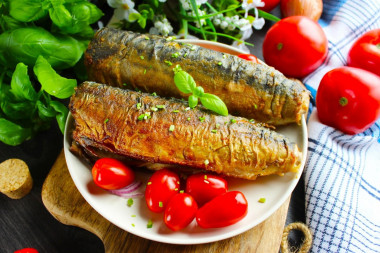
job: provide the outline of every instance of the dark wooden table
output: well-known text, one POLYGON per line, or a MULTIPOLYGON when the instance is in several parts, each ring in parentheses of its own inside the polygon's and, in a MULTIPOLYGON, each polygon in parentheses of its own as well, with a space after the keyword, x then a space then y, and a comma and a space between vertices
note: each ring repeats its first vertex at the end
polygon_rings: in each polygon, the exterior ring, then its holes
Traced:
MULTIPOLYGON (((0 252, 8 253, 26 247, 32 247, 38 249, 40 253, 47 252, 68 252, 72 253, 77 252, 104 252, 103 244, 96 236, 85 230, 76 227, 66 226, 55 220, 45 208, 41 199, 41 191, 43 183, 49 171, 61 150, 63 146, 63 137, 54 122, 50 130, 40 133, 32 139, 16 147, 11 147, 0 142, 0 162, 10 158, 18 158, 24 160, 29 166, 34 182, 34 186, 31 192, 25 197, 19 200, 10 199, 4 195, 0 193, 0 252)), ((288 224, 297 221, 305 222, 304 188, 303 177, 300 181, 292 195, 286 223, 288 224)), ((255 31, 250 41, 256 45, 251 49, 251 53, 262 59, 262 43, 267 29, 271 26, 271 22, 268 22, 262 31, 255 31)), ((299 243, 301 235, 294 232, 290 237, 290 242, 299 243)), ((278 15, 278 9, 273 12, 278 15)))

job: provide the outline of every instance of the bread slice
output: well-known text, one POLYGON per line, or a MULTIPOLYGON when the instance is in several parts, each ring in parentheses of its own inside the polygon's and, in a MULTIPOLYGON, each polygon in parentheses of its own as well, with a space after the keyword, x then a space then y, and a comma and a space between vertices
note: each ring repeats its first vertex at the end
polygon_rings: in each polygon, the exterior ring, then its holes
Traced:
POLYGON ((0 192, 6 195, 10 198, 15 199, 19 199, 23 197, 29 193, 32 188, 33 184, 33 180, 30 173, 29 169, 26 163, 19 159, 8 159, 0 164, 0 192))

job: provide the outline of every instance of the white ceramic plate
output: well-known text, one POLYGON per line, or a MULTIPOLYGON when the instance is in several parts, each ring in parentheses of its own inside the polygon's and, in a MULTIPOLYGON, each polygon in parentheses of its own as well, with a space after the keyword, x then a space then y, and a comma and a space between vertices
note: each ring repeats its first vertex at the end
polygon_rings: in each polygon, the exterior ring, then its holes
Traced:
MULTIPOLYGON (((73 120, 70 114, 66 123, 64 141, 64 149, 67 165, 72 178, 79 191, 87 202, 100 214, 112 223, 124 230, 141 237, 160 242, 175 244, 197 244, 213 242, 231 237, 247 231, 260 223, 266 219, 278 209, 291 194, 299 180, 305 163, 307 148, 307 131, 304 117, 301 125, 293 124, 283 127, 278 128, 277 131, 283 134, 293 141, 297 143, 300 149, 303 153, 301 168, 298 173, 288 173, 283 176, 271 176, 259 178, 253 181, 234 179, 228 179, 229 190, 238 190, 244 193, 249 204, 248 213, 244 219, 233 225, 227 227, 215 229, 203 229, 197 226, 195 220, 186 228, 177 232, 173 232, 167 228, 163 221, 163 214, 157 214, 149 211, 146 206, 144 198, 134 199, 134 204, 130 207, 127 206, 127 200, 111 194, 106 191, 99 188, 93 183, 90 166, 83 160, 72 154, 69 150, 71 143, 71 133, 73 126, 73 120), (149 220, 153 220, 153 228, 147 228, 147 224, 149 220), (261 198, 266 198, 266 203, 261 203, 257 202, 261 198)), ((198 40, 182 40, 183 42, 195 44, 232 54, 244 53, 234 48, 218 43, 198 40)), ((136 172, 136 178, 144 183, 140 191, 145 191, 145 186, 152 173, 146 172, 136 172)))

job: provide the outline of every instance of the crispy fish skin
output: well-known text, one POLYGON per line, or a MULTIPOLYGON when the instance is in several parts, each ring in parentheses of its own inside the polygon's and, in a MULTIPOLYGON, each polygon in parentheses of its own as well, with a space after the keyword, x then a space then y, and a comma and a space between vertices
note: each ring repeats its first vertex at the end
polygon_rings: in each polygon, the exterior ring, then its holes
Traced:
POLYGON ((78 87, 71 99, 69 107, 75 122, 73 133, 74 144, 86 148, 100 150, 131 159, 163 164, 183 166, 198 169, 207 170, 238 178, 253 179, 259 176, 289 172, 296 172, 301 165, 301 154, 296 144, 292 143, 282 135, 264 126, 260 123, 253 123, 244 118, 229 116, 220 116, 202 108, 189 109, 187 103, 176 99, 166 99, 148 94, 108 86, 91 82, 85 82, 78 87), (144 120, 142 117, 150 113, 144 120))
POLYGON ((89 80, 129 89, 136 89, 146 92, 155 92, 161 96, 179 98, 188 96, 177 89, 174 83, 172 69, 178 64, 193 77, 197 84, 203 87, 206 92, 217 95, 224 101, 232 115, 240 116, 274 125, 282 125, 294 122, 300 123, 302 115, 307 112, 309 104, 309 93, 300 81, 286 78, 282 73, 264 64, 258 64, 247 61, 233 55, 222 53, 197 46, 178 42, 154 35, 145 35, 108 28, 103 28, 96 33, 85 54, 85 64, 88 72, 89 80))

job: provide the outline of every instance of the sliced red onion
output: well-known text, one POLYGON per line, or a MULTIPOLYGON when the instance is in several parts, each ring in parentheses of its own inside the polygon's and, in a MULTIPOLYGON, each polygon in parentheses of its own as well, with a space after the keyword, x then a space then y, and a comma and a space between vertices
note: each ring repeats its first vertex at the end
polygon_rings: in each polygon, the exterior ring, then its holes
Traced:
POLYGON ((109 193, 125 198, 132 198, 139 197, 143 196, 143 193, 139 192, 136 192, 138 189, 142 184, 142 182, 136 182, 136 181, 123 188, 114 190, 108 190, 109 193))

